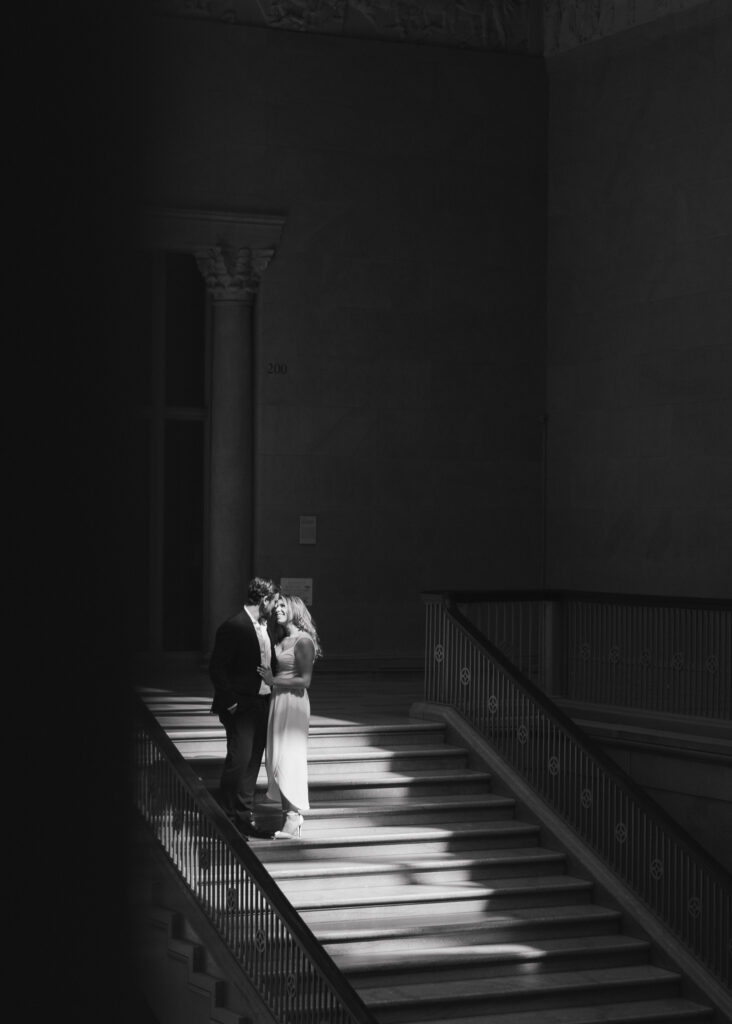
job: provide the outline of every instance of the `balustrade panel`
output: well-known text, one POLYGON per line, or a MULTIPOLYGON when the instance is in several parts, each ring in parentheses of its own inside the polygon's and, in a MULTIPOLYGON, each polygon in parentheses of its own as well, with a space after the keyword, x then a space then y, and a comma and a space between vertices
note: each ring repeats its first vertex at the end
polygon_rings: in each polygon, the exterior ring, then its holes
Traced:
MULTIPOLYGON (((723 984, 730 985, 732 953, 732 888, 728 874, 711 860, 616 765, 519 670, 510 665, 494 645, 491 650, 473 623, 438 597, 426 600, 425 700, 454 707, 533 788, 545 801, 723 984)), ((569 617, 574 637, 608 635, 630 646, 638 614, 647 614, 647 608, 628 615, 620 608, 582 602, 569 617)), ((658 650, 669 651, 692 623, 699 636, 705 634, 684 609, 671 609, 667 615, 651 616, 658 650)), ((623 693, 623 675, 614 676, 613 660, 604 662, 602 692, 607 694, 610 683, 618 700, 623 693)), ((704 619, 713 636, 724 636, 722 617, 704 619)), ((495 632, 497 620, 490 611, 484 620, 495 632)), ((698 649, 688 644, 698 667, 698 649)), ((723 657, 724 644, 717 647, 723 657)))
POLYGON ((310 1024, 377 1024, 373 1016, 229 822, 148 711, 141 705, 133 739, 134 768, 133 791, 137 810, 188 890, 273 1015, 282 1024, 300 1021, 310 1024))
POLYGON ((560 594, 549 593, 541 599, 530 593, 524 597, 453 595, 456 609, 525 676, 546 693, 577 702, 732 721, 732 604, 723 602, 679 601, 645 598, 560 594))

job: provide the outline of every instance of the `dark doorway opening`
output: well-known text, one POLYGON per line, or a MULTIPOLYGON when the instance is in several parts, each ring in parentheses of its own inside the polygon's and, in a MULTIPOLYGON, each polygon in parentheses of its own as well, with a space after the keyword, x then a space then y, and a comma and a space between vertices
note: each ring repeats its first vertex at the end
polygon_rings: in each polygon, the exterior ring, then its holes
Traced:
POLYGON ((134 453, 135 509, 128 526, 135 554, 128 569, 136 594, 131 616, 135 649, 140 653, 200 652, 204 645, 206 437, 206 358, 207 314, 205 285, 192 254, 154 252, 140 254, 138 291, 134 326, 130 336, 134 369, 126 389, 131 410, 130 445, 134 453))

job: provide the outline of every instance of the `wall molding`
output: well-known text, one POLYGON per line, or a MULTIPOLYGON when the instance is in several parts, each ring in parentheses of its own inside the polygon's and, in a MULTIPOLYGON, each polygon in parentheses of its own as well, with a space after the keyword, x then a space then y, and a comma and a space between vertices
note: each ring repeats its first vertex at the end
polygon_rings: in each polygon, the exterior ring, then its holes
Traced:
POLYGON ((374 38, 383 40, 539 56, 553 56, 671 15, 675 15, 707 3, 715 14, 721 10, 723 0, 154 0, 152 8, 155 13, 174 17, 204 19, 229 24, 357 38, 374 38))

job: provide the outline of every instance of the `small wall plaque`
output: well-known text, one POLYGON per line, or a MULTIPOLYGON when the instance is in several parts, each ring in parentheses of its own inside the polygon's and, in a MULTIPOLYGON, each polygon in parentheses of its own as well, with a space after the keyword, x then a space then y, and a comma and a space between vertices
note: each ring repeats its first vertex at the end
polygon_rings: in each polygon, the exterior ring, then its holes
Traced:
POLYGON ((312 605, 313 582, 312 578, 292 578, 282 577, 280 580, 280 588, 282 592, 286 594, 300 597, 308 607, 312 605))
POLYGON ((299 544, 316 544, 316 539, 317 517, 314 515, 301 515, 299 519, 299 544))

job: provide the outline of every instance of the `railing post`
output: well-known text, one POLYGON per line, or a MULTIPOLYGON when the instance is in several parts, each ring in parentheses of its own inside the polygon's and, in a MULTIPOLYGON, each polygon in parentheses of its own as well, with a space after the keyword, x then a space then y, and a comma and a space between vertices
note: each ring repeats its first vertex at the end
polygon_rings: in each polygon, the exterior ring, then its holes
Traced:
POLYGON ((566 695, 565 662, 565 608, 561 598, 545 599, 544 636, 544 690, 549 697, 561 697, 566 695))
POLYGON ((423 594, 423 600, 425 607, 425 640, 424 663, 424 701, 434 701, 437 690, 437 674, 444 664, 444 644, 441 649, 442 658, 438 649, 441 631, 437 629, 438 616, 441 617, 442 597, 437 595, 423 594))
POLYGON ((555 624, 556 606, 554 601, 545 600, 544 605, 544 690, 548 696, 553 696, 555 684, 554 668, 555 664, 555 624))

